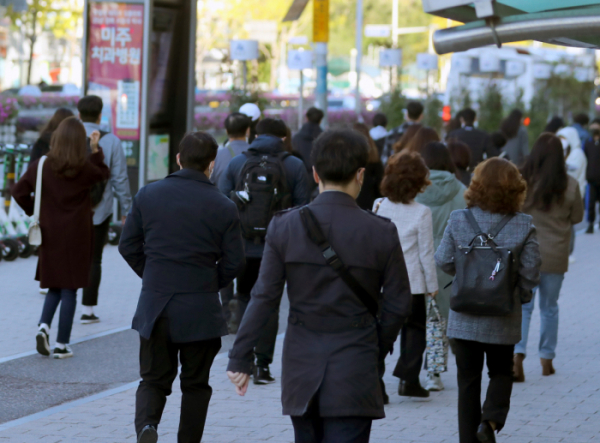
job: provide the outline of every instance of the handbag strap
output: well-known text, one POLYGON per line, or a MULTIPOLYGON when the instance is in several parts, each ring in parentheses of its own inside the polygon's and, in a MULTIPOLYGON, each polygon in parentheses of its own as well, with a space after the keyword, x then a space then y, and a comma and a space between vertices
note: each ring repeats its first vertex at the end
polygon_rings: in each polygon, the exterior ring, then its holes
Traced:
POLYGON ((34 221, 39 222, 40 216, 41 201, 42 185, 42 178, 43 166, 48 156, 42 156, 39 161, 37 170, 36 185, 35 193, 34 212, 34 221))
POLYGON ((379 311, 378 303, 374 297, 363 287, 349 271, 349 270, 335 251, 325 236, 319 224, 311 210, 306 206, 300 209, 301 219, 308 236, 319 248, 328 265, 330 265, 339 276, 361 301, 372 315, 377 319, 378 309, 379 311))
POLYGON ((434 297, 430 297, 430 299, 428 305, 428 310, 430 313, 432 309, 438 320, 441 321, 442 319, 440 312, 434 297))
POLYGON ((379 210, 381 205, 386 198, 387 197, 385 197, 378 201, 378 202, 373 212, 376 214, 377 214, 379 210))

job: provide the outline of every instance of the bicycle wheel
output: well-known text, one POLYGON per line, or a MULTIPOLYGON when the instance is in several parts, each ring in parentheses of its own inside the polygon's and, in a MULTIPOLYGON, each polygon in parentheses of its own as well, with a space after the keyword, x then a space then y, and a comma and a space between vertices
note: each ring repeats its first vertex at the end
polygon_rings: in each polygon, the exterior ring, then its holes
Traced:
POLYGON ((22 258, 29 258, 33 253, 34 247, 30 245, 28 240, 25 236, 21 236, 16 240, 20 243, 19 246, 19 257, 22 258))
POLYGON ((18 257, 19 253, 19 243, 12 239, 5 239, 0 241, 0 247, 2 254, 4 260, 9 261, 14 261, 18 257))

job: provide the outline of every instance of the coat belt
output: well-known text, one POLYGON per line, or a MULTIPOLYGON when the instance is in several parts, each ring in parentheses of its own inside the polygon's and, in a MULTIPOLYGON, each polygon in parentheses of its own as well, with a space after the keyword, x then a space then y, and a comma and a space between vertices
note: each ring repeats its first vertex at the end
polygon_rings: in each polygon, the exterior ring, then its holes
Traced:
POLYGON ((312 331, 330 333, 347 331, 355 329, 365 329, 375 324, 375 320, 373 316, 368 314, 352 317, 327 317, 312 315, 308 315, 295 312, 290 312, 288 319, 288 323, 293 325, 302 326, 312 331))

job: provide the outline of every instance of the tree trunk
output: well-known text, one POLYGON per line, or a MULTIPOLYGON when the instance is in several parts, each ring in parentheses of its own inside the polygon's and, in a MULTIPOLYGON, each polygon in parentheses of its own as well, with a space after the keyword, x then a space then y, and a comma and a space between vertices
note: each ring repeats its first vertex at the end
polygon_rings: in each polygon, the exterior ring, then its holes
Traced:
POLYGON ((30 41, 30 50, 28 66, 27 73, 26 83, 28 86, 31 82, 31 78, 32 66, 34 55, 34 48, 37 38, 36 34, 37 20, 37 10, 34 9, 33 13, 32 26, 32 33, 28 36, 30 41))

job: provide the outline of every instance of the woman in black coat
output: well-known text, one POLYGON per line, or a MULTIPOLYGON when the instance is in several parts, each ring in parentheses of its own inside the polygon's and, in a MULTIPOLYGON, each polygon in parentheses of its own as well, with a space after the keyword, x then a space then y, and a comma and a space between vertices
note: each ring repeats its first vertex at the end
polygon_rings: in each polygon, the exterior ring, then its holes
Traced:
POLYGON ((50 149, 50 142, 52 134, 63 120, 74 115, 72 111, 66 108, 58 108, 52 117, 40 133, 40 136, 33 145, 30 157, 29 165, 30 165, 48 153, 50 149))
POLYGON ((375 143, 369 133, 368 127, 364 124, 360 123, 355 123, 353 129, 366 137, 369 145, 369 159, 365 169, 363 185, 360 193, 356 200, 359 207, 365 210, 371 210, 376 199, 381 198, 380 185, 384 175, 384 167, 379 156, 379 152, 375 143))

